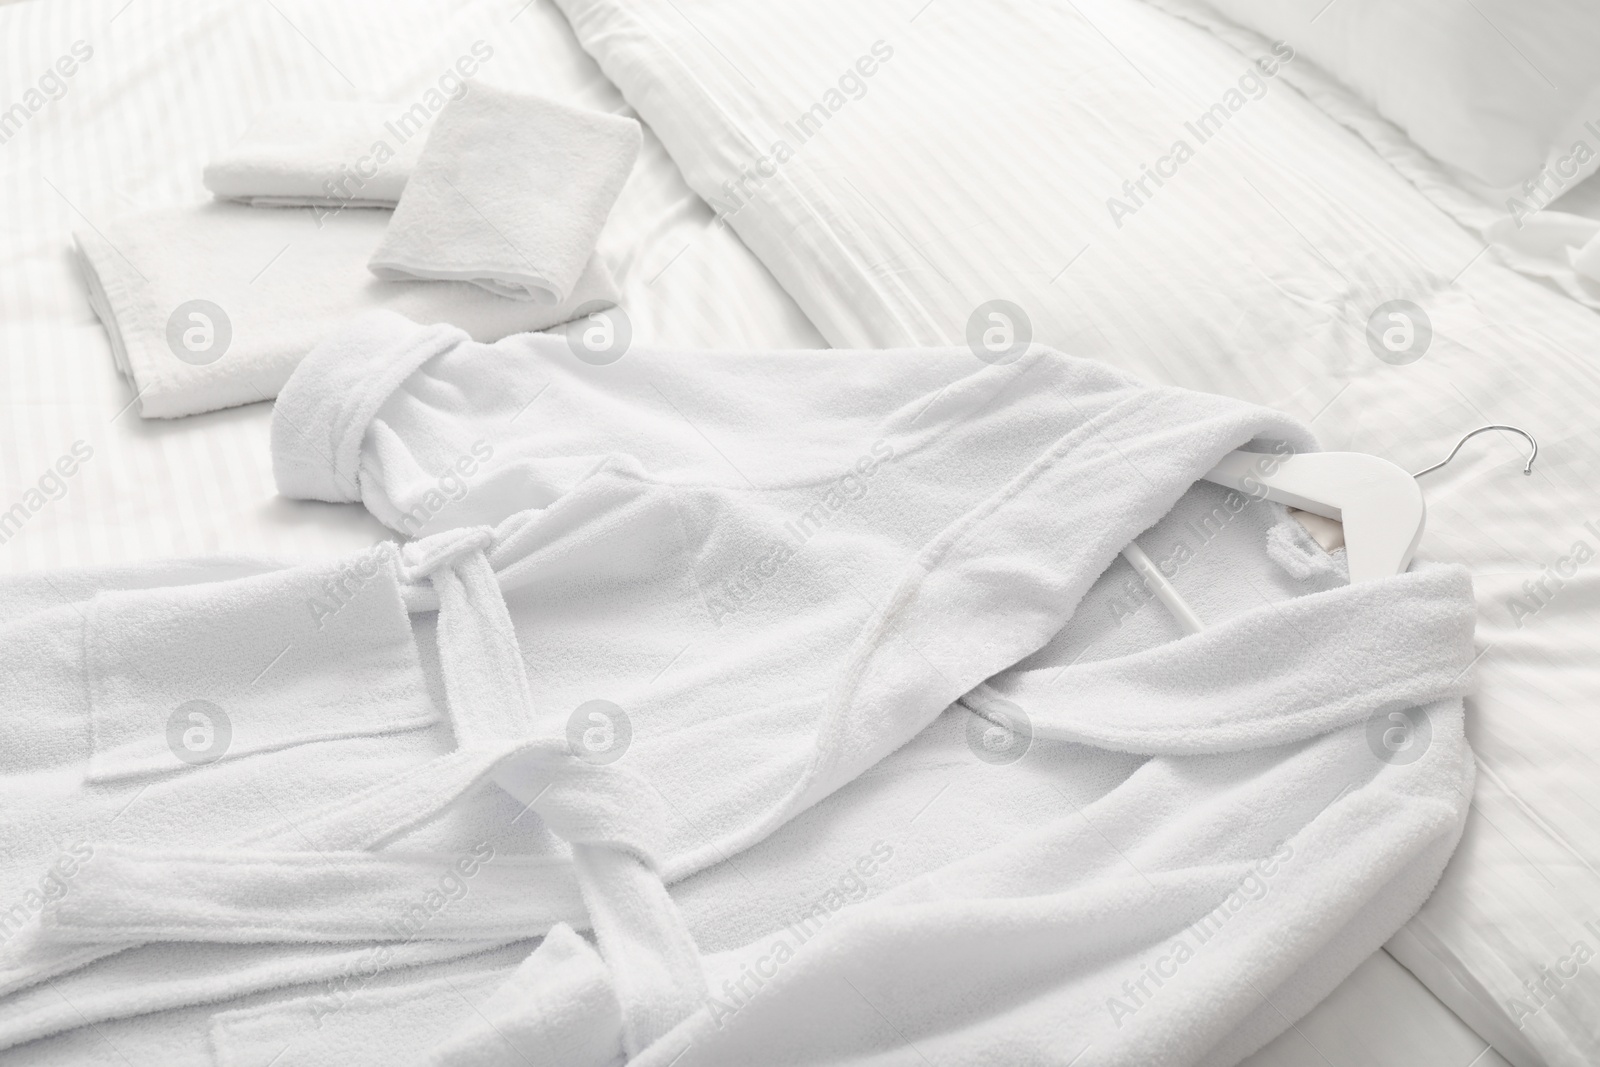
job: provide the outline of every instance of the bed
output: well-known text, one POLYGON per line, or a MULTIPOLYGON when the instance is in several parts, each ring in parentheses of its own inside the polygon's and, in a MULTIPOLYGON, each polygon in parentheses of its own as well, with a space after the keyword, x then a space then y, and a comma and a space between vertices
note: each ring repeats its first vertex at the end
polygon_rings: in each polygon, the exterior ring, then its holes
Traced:
MULTIPOLYGON (((0 201, 9 253, 0 264, 5 446, 0 453, 0 510, 24 499, 61 455, 90 453, 73 476, 0 533, 0 567, 12 572, 205 554, 327 557, 380 539, 385 531, 358 509, 283 501, 272 490, 265 403, 171 421, 140 420, 68 256, 68 233, 136 209, 200 199, 200 167, 267 103, 298 96, 408 101, 476 40, 492 42, 495 82, 642 118, 645 150, 601 238, 638 340, 667 346, 785 348, 960 343, 994 300, 1022 310, 1033 338, 1161 381, 1268 402, 1310 422, 1326 447, 1374 452, 1415 470, 1441 460, 1461 434, 1483 423, 1515 423, 1538 435, 1543 451, 1530 478, 1515 436, 1480 439, 1425 484, 1431 516, 1420 554, 1469 566, 1479 598, 1477 685, 1468 724, 1481 767, 1471 822, 1443 883, 1423 911, 1325 1002, 1248 1062, 1567 1065, 1596 1061, 1600 982, 1591 966, 1565 974, 1577 943, 1600 944, 1594 774, 1600 736, 1584 728, 1600 684, 1591 648, 1598 579, 1580 567, 1529 614, 1526 588, 1595 534, 1600 321, 1588 307, 1510 270, 1463 223, 1403 135, 1292 55, 1205 141, 1185 131, 1275 47, 1176 0, 967 7, 940 0, 870 7, 834 0, 770 9, 709 0, 523 0, 330 6, 286 1, 201 7, 150 0, 78 0, 0 8, 0 101, 18 100, 64 54, 78 57, 77 72, 0 143, 0 201), (1414 362, 1375 359, 1366 324, 1379 307, 1401 298, 1427 310, 1433 341, 1414 362)), ((20 1062, 210 1061, 203 1041, 184 1047, 135 1016, 69 1031, 10 1052, 20 1062)), ((203 1034, 205 1006, 184 1012, 203 1034)))

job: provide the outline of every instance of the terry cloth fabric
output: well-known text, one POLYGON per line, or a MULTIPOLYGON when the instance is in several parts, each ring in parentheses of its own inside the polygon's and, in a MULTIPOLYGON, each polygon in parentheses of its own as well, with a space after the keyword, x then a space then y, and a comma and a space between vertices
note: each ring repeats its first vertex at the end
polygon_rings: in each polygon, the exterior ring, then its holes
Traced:
POLYGON ((383 235, 389 213, 357 211, 318 214, 315 209, 256 210, 239 205, 210 203, 149 213, 97 230, 76 231, 76 247, 93 307, 106 328, 118 367, 134 386, 141 416, 169 419, 273 398, 303 356, 335 327, 357 313, 382 306, 423 323, 450 321, 483 341, 564 322, 591 300, 612 305, 618 296, 609 272, 598 259, 590 259, 566 302, 554 305, 505 300, 467 283, 384 282, 373 278, 364 265, 383 235))
POLYGON ((217 199, 239 201, 253 206, 392 207, 398 201, 426 140, 427 130, 414 116, 380 103, 311 100, 281 102, 258 115, 241 139, 203 169, 203 183, 217 199))
POLYGON ((357 992, 384 972, 478 953, 496 942, 411 941, 338 945, 257 945, 224 951, 204 944, 109 945, 63 950, 39 939, 39 914, 73 891, 101 845, 112 842, 206 843, 237 838, 241 828, 304 820, 307 814, 362 790, 450 745, 418 663, 412 629, 398 596, 392 545, 330 565, 288 571, 270 560, 218 560, 151 564, 27 577, 0 582, 0 676, 7 680, 0 741, 0 837, 7 859, 0 882, 0 1046, 11 1046, 68 1029, 185 1004, 215 1003, 258 990, 305 983, 357 992), (339 707, 300 707, 312 679, 330 680, 354 662, 369 682, 383 673, 383 694, 363 694, 356 679, 311 686, 339 707), (238 609, 252 617, 264 598, 274 603, 283 644, 267 649, 257 628, 239 625, 238 609), (308 602, 324 608, 313 619, 308 602))
POLYGON ((213 1015, 208 1028, 212 1055, 200 1061, 221 1067, 303 1067, 318 1064, 348 1067, 385 1062, 375 1058, 373 1032, 379 1033, 378 1048, 385 1042, 399 1049, 427 1049, 492 1006, 498 988, 505 982, 502 971, 479 968, 465 973, 423 977, 394 989, 386 984, 343 999, 318 993, 254 1007, 230 1010, 213 1015), (277 1056, 261 1059, 260 1050, 270 1045, 275 1047, 277 1056))
POLYGON ((370 265, 374 274, 385 279, 425 278, 470 281, 500 295, 548 304, 566 303, 591 256, 609 212, 630 173, 640 147, 640 125, 633 119, 569 107, 551 100, 480 85, 442 110, 370 265))
MULTIPOLYGON (((318 348, 282 393, 273 424, 279 487, 293 495, 362 502, 397 529, 432 531, 393 555, 391 592, 410 616, 429 693, 452 725, 446 743, 382 780, 285 821, 237 818, 228 833, 100 842, 66 894, 29 926, 41 952, 89 952, 134 942, 204 942, 223 952, 261 943, 553 936, 564 949, 525 963, 489 1021, 466 1024, 431 1062, 495 1062, 490 1033, 582 1051, 564 1062, 748 1062, 779 1046, 807 1064, 909 1054, 969 1061, 1000 1046, 1013 1063, 1234 1063, 1312 1006, 1404 921, 1428 893, 1459 836, 1473 777, 1461 722, 1474 612, 1465 572, 1441 566, 1349 587, 1335 558, 1281 526, 1283 509, 1197 482, 1231 448, 1313 445, 1285 416, 1221 397, 1141 385, 1108 368, 1034 347, 1014 363, 991 367, 964 350, 686 354, 636 351, 603 366, 578 358, 562 336, 523 335, 492 345, 376 313, 318 348), (1212 626, 1182 638, 1116 555, 1136 535, 1212 626), (442 892, 441 862, 489 841, 496 856, 442 892), (555 931, 592 926, 596 948, 555 931)), ((73 649, 105 647, 58 611, 21 661, 90 693, 73 649)), ((258 646, 278 643, 257 624, 294 584, 262 583, 227 601, 258 646)), ((242 771, 272 750, 216 763, 242 771)))

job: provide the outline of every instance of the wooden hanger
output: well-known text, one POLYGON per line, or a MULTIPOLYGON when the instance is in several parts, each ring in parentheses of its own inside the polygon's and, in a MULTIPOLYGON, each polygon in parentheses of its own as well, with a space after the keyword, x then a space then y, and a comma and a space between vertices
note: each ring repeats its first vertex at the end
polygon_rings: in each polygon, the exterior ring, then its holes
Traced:
MULTIPOLYGON (((1532 448, 1523 472, 1529 475, 1539 446, 1531 434, 1517 427, 1497 424, 1482 426, 1464 435, 1444 460, 1413 474, 1380 457, 1354 452, 1321 452, 1286 455, 1232 451, 1204 479, 1259 499, 1266 499, 1342 522, 1351 584, 1402 573, 1408 566, 1424 531, 1426 508, 1417 478, 1449 464, 1469 438, 1490 430, 1509 430, 1525 437, 1532 448)), ((1121 553, 1187 632, 1199 633, 1205 625, 1155 563, 1133 541, 1121 553)))

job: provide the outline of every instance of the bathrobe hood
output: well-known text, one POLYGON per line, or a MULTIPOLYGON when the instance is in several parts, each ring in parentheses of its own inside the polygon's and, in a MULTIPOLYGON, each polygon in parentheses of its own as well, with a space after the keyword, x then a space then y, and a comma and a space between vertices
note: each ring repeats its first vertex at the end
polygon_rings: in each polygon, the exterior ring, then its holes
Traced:
POLYGON ((1106 626, 1080 618, 1129 541, 1191 507, 1195 522, 1265 523, 1283 553, 1282 509, 1194 485, 1226 452, 1246 446, 1270 455, 1315 447, 1309 432, 1282 414, 1222 397, 1141 384, 1107 367, 1034 346, 1013 363, 991 366, 966 350, 689 354, 640 351, 597 365, 558 334, 476 345, 459 331, 376 314, 360 320, 307 358, 280 397, 273 428, 275 471, 286 495, 360 503, 413 540, 340 561, 192 585, 94 593, 82 629, 101 776, 191 772, 159 765, 166 718, 134 715, 141 673, 162 678, 150 707, 196 698, 228 710, 239 743, 203 770, 219 780, 291 745, 314 751, 345 735, 435 738, 341 802, 178 845, 104 843, 32 934, 36 976, 139 943, 470 943, 548 935, 471 1027, 432 1054, 437 1062, 499 1062, 505 1033, 586 1050, 576 1062, 722 1063, 948 1055, 965 1062, 1232 1063, 1305 1011, 1419 907, 1458 839, 1473 773, 1460 722, 1474 616, 1466 573, 1442 566, 1348 587, 1334 558, 1297 542, 1299 578, 1250 598, 1200 635, 1135 643, 1120 619, 1098 652, 1078 647, 1106 626), (852 821, 894 806, 957 761, 965 769, 1005 766, 981 803, 1028 811, 1028 830, 902 855, 891 882, 808 922, 750 922, 744 940, 719 935, 838 845, 852 821), (521 850, 476 870, 468 905, 432 914, 422 932, 396 928, 394 917, 438 869, 438 853, 466 849, 516 823, 521 850), (237 656, 241 636, 283 656, 257 677, 205 667, 237 656))

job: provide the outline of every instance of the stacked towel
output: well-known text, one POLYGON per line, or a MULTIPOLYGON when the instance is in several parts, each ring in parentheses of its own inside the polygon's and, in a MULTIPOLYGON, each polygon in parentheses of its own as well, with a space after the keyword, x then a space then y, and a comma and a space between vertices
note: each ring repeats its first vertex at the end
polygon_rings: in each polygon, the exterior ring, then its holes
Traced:
POLYGON ((500 295, 558 305, 570 298, 640 149, 640 127, 634 120, 593 111, 575 109, 541 98, 480 86, 444 107, 370 266, 379 278, 467 279, 500 295))
POLYGON ((423 323, 451 322, 482 342, 556 325, 617 303, 614 281, 594 253, 600 232, 638 154, 641 128, 631 119, 571 108, 540 98, 479 86, 449 101, 431 131, 387 118, 383 104, 293 101, 263 113, 240 142, 205 169, 205 184, 223 204, 154 212, 106 229, 74 234, 92 305, 106 327, 119 369, 134 382, 141 416, 176 417, 273 398, 303 356, 338 324, 362 311, 383 306, 423 323), (344 207, 393 207, 395 212, 343 211, 344 207), (300 210, 251 211, 250 206, 300 210))
POLYGON ((119 369, 133 381, 143 417, 173 418, 274 398, 302 357, 341 323, 365 309, 387 308, 422 323, 451 322, 483 342, 566 322, 591 303, 614 304, 619 296, 607 269, 596 259, 587 259, 566 300, 555 304, 502 299, 475 285, 452 281, 383 281, 373 278, 365 264, 382 239, 389 213, 368 211, 328 213, 313 208, 262 210, 231 204, 210 204, 151 212, 99 230, 82 230, 74 234, 94 309, 106 327, 119 369))
POLYGON ((313 206, 319 223, 346 207, 396 207, 394 217, 369 266, 384 280, 468 280, 500 296, 558 306, 574 296, 609 212, 631 171, 642 141, 639 124, 632 119, 568 106, 540 97, 476 84, 445 105, 429 130, 390 117, 384 105, 327 101, 294 101, 266 110, 237 144, 205 168, 204 183, 218 198, 262 206, 313 206))

